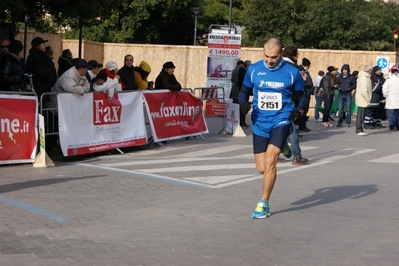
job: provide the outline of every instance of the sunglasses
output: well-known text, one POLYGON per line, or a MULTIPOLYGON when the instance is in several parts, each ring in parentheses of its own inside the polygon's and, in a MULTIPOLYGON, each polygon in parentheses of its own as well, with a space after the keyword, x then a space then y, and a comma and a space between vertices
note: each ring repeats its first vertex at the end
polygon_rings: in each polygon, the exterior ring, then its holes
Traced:
POLYGON ((8 50, 9 46, 7 45, 1 45, 1 48, 7 48, 8 50))

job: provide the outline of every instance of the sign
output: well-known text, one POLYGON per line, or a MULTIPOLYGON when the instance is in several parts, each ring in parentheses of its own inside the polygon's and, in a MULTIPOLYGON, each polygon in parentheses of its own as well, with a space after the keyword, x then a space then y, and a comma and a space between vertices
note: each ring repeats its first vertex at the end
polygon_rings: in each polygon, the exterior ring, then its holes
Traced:
POLYGON ((0 95, 0 164, 21 163, 26 163, 33 162, 36 154, 37 132, 37 119, 38 107, 37 97, 32 96, 14 95, 0 95))
POLYGON ((61 147, 64 156, 69 156, 93 153, 103 151, 119 148, 144 145, 147 143, 147 134, 145 125, 142 98, 142 92, 117 93, 110 101, 107 94, 102 92, 95 92, 82 95, 68 93, 58 94, 59 131, 61 147))
POLYGON ((153 136, 154 141, 157 142, 172 139, 177 139, 183 137, 193 136, 205 133, 208 133, 207 125, 202 111, 203 103, 201 99, 194 97, 191 93, 183 91, 179 92, 174 92, 167 90, 159 90, 151 91, 145 90, 143 93, 146 105, 146 108, 153 136))
POLYGON ((387 74, 389 69, 389 57, 377 57, 376 64, 378 66, 381 68, 381 72, 385 74, 387 74))
POLYGON ((223 90, 218 90, 218 97, 221 100, 227 101, 230 95, 232 85, 231 80, 231 75, 241 55, 241 35, 235 34, 210 33, 208 36, 208 52, 207 75, 207 87, 224 87, 224 96, 223 94, 223 90))

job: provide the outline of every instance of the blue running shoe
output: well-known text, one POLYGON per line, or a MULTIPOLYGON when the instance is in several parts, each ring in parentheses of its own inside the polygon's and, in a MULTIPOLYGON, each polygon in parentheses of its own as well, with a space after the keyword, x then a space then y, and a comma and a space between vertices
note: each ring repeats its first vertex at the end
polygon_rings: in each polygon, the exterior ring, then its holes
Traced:
POLYGON ((293 153, 291 148, 291 144, 287 141, 286 141, 282 150, 281 149, 281 154, 282 154, 288 159, 292 157, 293 153))
POLYGON ((252 214, 251 218, 256 219, 263 219, 268 217, 271 216, 271 213, 268 205, 264 203, 260 202, 259 202, 256 207, 255 211, 252 214))

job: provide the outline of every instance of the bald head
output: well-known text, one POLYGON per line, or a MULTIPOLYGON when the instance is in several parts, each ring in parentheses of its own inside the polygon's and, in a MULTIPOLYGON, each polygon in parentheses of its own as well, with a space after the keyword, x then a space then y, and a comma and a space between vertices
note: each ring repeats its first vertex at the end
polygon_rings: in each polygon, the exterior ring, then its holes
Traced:
POLYGON ((282 49, 282 45, 279 39, 275 38, 271 38, 269 39, 265 42, 264 47, 265 48, 267 47, 268 50, 273 50, 277 48, 281 53, 282 49))
POLYGON ((274 68, 278 63, 282 55, 282 46, 280 40, 276 38, 271 38, 265 42, 263 49, 264 57, 266 64, 269 68, 274 68))

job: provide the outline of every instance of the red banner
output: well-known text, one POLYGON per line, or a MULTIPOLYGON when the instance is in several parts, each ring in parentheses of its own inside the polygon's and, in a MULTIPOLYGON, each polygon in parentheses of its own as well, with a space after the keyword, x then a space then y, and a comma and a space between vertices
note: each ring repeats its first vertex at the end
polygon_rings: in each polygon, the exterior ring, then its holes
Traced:
POLYGON ((175 139, 183 137, 199 135, 199 134, 208 133, 208 130, 202 110, 203 104, 202 100, 193 96, 191 93, 182 91, 180 92, 174 92, 166 90, 160 90, 156 91, 143 91, 148 116, 153 134, 154 141, 156 142, 171 139, 175 139))
POLYGON ((37 132, 37 98, 32 96, 12 95, 0 95, 0 164, 33 162, 36 154, 37 132))

